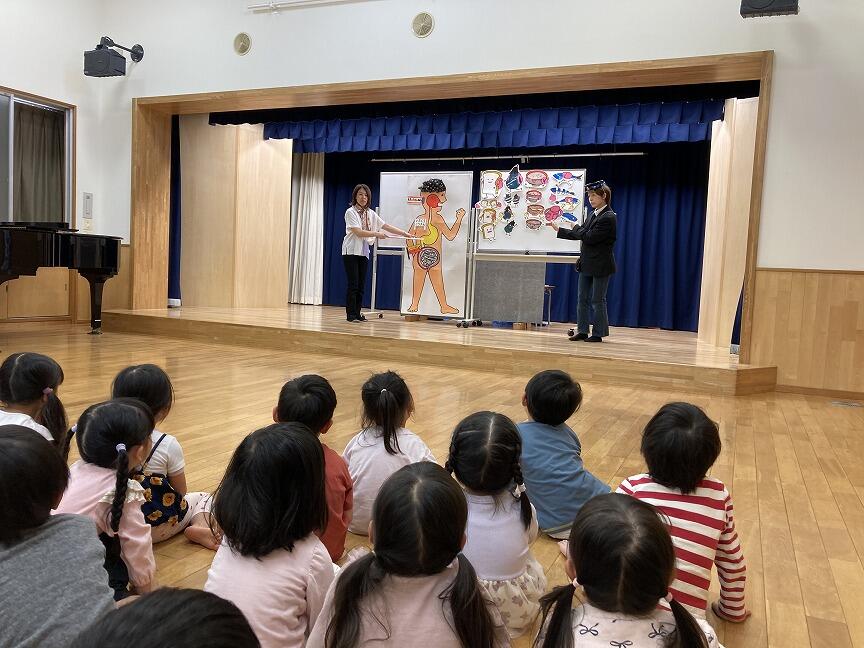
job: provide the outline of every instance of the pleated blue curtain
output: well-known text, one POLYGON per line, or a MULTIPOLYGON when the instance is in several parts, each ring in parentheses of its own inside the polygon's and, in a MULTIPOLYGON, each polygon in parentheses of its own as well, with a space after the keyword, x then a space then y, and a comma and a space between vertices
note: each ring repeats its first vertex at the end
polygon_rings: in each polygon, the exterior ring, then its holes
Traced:
MULTIPOLYGON (((703 142, 644 146, 645 157, 565 158, 532 162, 533 166, 552 168, 586 168, 589 179, 606 179, 613 188, 612 206, 618 214, 618 241, 615 248, 618 270, 611 282, 608 295, 610 322, 613 326, 644 327, 696 331, 698 322, 708 174, 709 143, 703 142)), ((373 205, 377 204, 379 174, 383 171, 483 170, 491 166, 506 169, 519 160, 467 160, 463 163, 448 161, 413 161, 405 163, 371 163, 369 154, 325 155, 325 185, 324 304, 344 305, 346 281, 341 259, 341 243, 345 232, 344 217, 354 184, 365 182, 373 191, 373 205)), ((577 275, 569 264, 548 264, 546 282, 556 287, 553 294, 552 317, 555 322, 576 322, 577 275)), ((398 257, 380 257, 377 307, 398 310, 401 267, 398 257)), ((365 301, 368 308, 371 285, 371 270, 367 278, 365 301)))
POLYGON ((293 139, 295 153, 312 152, 334 153, 396 151, 435 151, 457 149, 524 148, 600 145, 647 144, 677 142, 698 142, 710 139, 710 123, 723 117, 723 101, 699 100, 695 101, 654 102, 619 105, 588 106, 382 117, 278 122, 265 123, 264 136, 268 139, 293 139))

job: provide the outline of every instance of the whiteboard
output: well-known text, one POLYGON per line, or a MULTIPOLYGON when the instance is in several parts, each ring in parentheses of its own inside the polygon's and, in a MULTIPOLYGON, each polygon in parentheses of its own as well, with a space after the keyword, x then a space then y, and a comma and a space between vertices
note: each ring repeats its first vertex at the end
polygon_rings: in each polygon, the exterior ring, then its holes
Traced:
MULTIPOLYGON (((448 188, 448 195, 451 201, 455 198, 462 199, 452 193, 451 187, 455 188, 462 187, 467 179, 469 189, 468 201, 457 206, 468 209, 470 204, 470 191, 474 176, 474 172, 439 172, 381 172, 380 177, 378 214, 386 223, 407 231, 413 222, 418 212, 421 211, 419 186, 424 180, 433 177, 442 179, 448 188)), ((377 246, 382 249, 404 249, 405 244, 404 239, 380 239, 377 246)))
POLYGON ((465 314, 471 196, 474 179, 473 172, 433 172, 386 172, 381 174, 380 195, 381 217, 391 225, 417 233, 418 238, 408 240, 406 249, 406 239, 382 239, 380 245, 406 250, 402 255, 402 280, 400 306, 400 313, 464 319, 465 314), (432 179, 442 180, 447 189, 435 194, 434 205, 429 193, 421 196, 419 188, 422 183, 432 179))
POLYGON ((531 168, 521 169, 517 166, 512 169, 483 171, 480 175, 480 199, 475 205, 477 212, 477 247, 478 251, 523 252, 554 252, 575 254, 580 251, 580 242, 557 238, 554 230, 545 223, 554 222, 563 228, 569 228, 583 221, 586 169, 543 169, 531 168))

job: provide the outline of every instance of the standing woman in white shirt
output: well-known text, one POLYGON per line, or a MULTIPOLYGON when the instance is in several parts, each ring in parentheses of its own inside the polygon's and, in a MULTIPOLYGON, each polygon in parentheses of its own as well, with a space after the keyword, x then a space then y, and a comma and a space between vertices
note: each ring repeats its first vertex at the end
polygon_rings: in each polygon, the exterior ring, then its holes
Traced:
POLYGON ((361 311, 370 247, 376 238, 383 239, 387 237, 386 232, 399 236, 410 238, 410 233, 385 223, 370 206, 372 194, 367 184, 357 184, 352 193, 352 204, 345 212, 346 231, 342 246, 342 257, 347 277, 346 314, 348 322, 366 321, 361 311))
POLYGON ((70 435, 65 409, 56 392, 65 378, 59 363, 49 357, 38 353, 26 352, 13 354, 7 357, 0 367, 0 425, 20 425, 31 429, 49 441, 53 442, 65 459, 68 455, 70 435))

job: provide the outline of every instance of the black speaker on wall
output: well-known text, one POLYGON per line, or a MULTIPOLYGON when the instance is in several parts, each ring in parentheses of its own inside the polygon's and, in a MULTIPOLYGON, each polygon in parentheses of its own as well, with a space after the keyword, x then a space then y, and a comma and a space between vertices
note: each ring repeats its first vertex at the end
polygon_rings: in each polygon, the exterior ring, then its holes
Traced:
POLYGON ((799 14, 799 4, 798 0, 742 0, 741 5, 741 16, 745 18, 754 17, 770 16, 795 15, 799 14))

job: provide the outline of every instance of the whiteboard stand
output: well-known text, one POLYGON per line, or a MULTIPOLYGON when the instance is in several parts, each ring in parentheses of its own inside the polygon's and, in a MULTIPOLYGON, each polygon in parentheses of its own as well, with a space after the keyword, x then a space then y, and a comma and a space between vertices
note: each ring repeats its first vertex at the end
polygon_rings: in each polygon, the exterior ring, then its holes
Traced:
POLYGON ((482 321, 473 317, 473 295, 475 280, 475 257, 477 249, 477 244, 478 234, 476 225, 479 211, 476 207, 469 210, 469 228, 468 243, 466 251, 467 259, 467 264, 465 297, 466 301, 465 308, 465 318, 456 321, 456 326, 461 327, 468 328, 472 326, 483 326, 482 321))
MULTIPOLYGON (((379 239, 376 238, 373 247, 372 278, 372 282, 370 304, 370 310, 363 314, 372 317, 376 317, 381 320, 384 315, 383 311, 376 310, 377 267, 379 255, 384 256, 396 256, 401 257, 404 251, 399 248, 389 248, 379 249, 378 243, 379 239)), ((401 293, 401 266, 400 268, 400 295, 401 293)))

